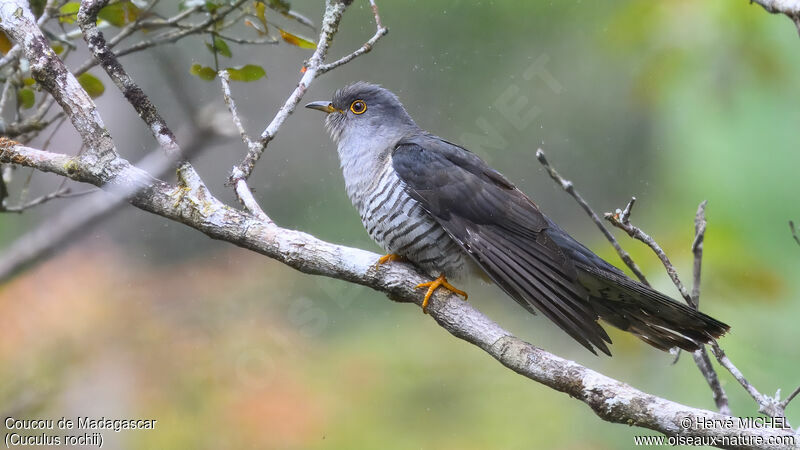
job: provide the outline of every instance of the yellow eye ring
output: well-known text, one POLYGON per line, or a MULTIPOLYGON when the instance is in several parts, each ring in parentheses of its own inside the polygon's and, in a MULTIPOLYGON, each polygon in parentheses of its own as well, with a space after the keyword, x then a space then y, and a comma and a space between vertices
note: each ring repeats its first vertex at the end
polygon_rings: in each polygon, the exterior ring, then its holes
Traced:
POLYGON ((350 111, 357 115, 363 114, 367 110, 367 106, 365 102, 364 101, 359 99, 352 102, 350 106, 350 111))

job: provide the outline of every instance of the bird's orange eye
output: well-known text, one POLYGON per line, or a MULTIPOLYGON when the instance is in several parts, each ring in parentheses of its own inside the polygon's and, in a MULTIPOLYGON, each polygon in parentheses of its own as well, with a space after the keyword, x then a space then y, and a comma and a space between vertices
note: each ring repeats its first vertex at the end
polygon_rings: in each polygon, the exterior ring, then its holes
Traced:
POLYGON ((362 100, 356 100, 351 103, 350 109, 354 114, 358 115, 362 114, 367 110, 367 106, 365 102, 362 100))

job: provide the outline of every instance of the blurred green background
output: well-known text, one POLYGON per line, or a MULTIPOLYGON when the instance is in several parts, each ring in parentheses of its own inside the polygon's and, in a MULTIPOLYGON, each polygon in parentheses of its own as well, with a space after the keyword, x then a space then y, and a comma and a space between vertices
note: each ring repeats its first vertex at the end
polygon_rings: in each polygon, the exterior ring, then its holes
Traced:
MULTIPOLYGON (((701 308, 733 327, 721 344, 750 381, 764 393, 789 392, 800 383, 800 247, 793 242, 787 220, 800 221, 800 152, 797 131, 800 120, 800 41, 792 22, 745 1, 481 2, 445 1, 379 1, 382 18, 391 31, 371 53, 318 79, 304 99, 327 100, 335 89, 356 79, 376 82, 396 91, 420 126, 476 151, 533 197, 547 213, 588 246, 620 267, 621 262, 576 204, 548 178, 533 155, 542 146, 553 165, 579 189, 599 213, 623 207, 632 194, 639 199, 632 220, 659 241, 689 284, 694 215, 699 201, 709 200, 701 308), (520 117, 508 104, 520 100, 528 116, 520 117), (530 77, 534 63, 549 75, 530 77)), ((509 372, 481 351, 450 336, 413 306, 394 303, 367 288, 298 273, 266 258, 210 239, 185 227, 128 207, 53 259, 0 288, 0 415, 19 417, 104 416, 157 418, 157 430, 106 434, 106 448, 239 448, 608 449, 633 447, 632 436, 648 431, 600 421, 585 405, 509 372)), ((345 195, 336 154, 317 113, 300 109, 292 115, 262 159, 251 182, 264 209, 282 226, 301 229, 327 240, 377 251, 345 195)), ((495 288, 468 281, 471 303, 521 338, 653 394, 700 408, 714 408, 710 392, 690 357, 673 358, 619 332, 612 331, 614 358, 593 357, 545 319, 528 315, 495 288)), ((200 37, 122 60, 179 134, 190 117, 176 99, 175 84, 188 91, 196 109, 208 104, 224 112, 219 86, 187 75, 190 63, 211 63, 200 37), (167 59, 179 70, 161 72, 167 59)), ((250 133, 259 134, 294 87, 309 51, 290 46, 232 47, 234 65, 256 61, 266 68, 269 79, 233 88, 250 133)), ((97 103, 123 156, 135 161, 155 145, 149 133, 102 72, 94 71, 109 87, 97 103)), ((234 204, 224 180, 246 150, 236 136, 220 141, 197 158, 196 165, 214 193, 234 204)), ((335 58, 361 45, 374 31, 369 3, 357 0, 345 16, 330 54, 335 58)), ((51 203, 26 214, 0 217, 2 247, 82 198, 51 203)), ((678 296, 657 260, 644 246, 618 233, 622 242, 659 290, 678 296)), ((730 376, 720 372, 736 416, 755 416, 756 406, 730 376)), ((66 126, 56 135, 57 151, 78 151, 76 134, 66 126)), ((322 2, 295 1, 291 6, 319 23, 322 2)), ((35 173, 34 185, 51 186, 59 180, 35 173)), ((799 400, 788 408, 789 422, 800 422, 799 400)), ((163 3, 163 13, 174 14, 174 5, 163 3)))

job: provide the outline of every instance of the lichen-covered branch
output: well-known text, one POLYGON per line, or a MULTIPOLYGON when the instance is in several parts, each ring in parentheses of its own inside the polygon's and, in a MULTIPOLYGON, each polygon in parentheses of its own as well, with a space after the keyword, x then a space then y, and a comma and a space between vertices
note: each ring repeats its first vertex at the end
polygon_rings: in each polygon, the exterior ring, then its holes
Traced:
POLYGON ((756 3, 763 7, 767 11, 773 14, 781 14, 785 15, 791 19, 800 33, 800 1, 796 0, 750 0, 750 3, 756 3))
MULTIPOLYGON (((515 337, 458 297, 437 291, 428 311, 438 324, 455 336, 481 348, 505 366, 526 377, 569 395, 587 404, 602 420, 647 428, 669 435, 696 436, 719 439, 741 436, 757 437, 765 442, 795 438, 793 430, 777 428, 749 428, 734 421, 731 427, 701 425, 731 421, 728 416, 683 405, 642 392, 626 384, 549 353, 515 337)), ((176 186, 150 179, 129 202, 139 208, 188 225, 215 239, 223 240, 265 255, 305 273, 331 277, 363 285, 384 293, 395 301, 421 304, 422 297, 414 287, 428 279, 406 263, 393 263, 376 267, 374 263, 379 255, 366 251, 328 243, 302 232, 279 227, 272 223, 262 221, 247 212, 230 208, 213 197, 198 198, 176 186)), ((115 170, 102 172, 81 168, 67 169, 73 163, 82 164, 73 157, 29 148, 6 141, 0 148, 0 163, 16 163, 101 186, 115 185, 148 178, 138 169, 121 159, 114 164, 115 170)), ((787 448, 786 443, 762 446, 770 449, 787 448)))
POLYGON ((23 0, 9 0, 0 3, 0 28, 22 47, 22 52, 28 60, 33 78, 55 98, 79 133, 87 149, 85 157, 107 162, 115 159, 115 147, 94 102, 80 85, 76 78, 66 67, 49 45, 28 6, 28 2, 23 0))
POLYGON ((97 27, 97 14, 107 4, 109 0, 82 0, 77 19, 88 47, 90 51, 141 118, 147 124, 156 140, 169 157, 177 161, 179 178, 190 190, 205 189, 204 184, 192 166, 183 156, 174 134, 148 97, 127 73, 108 45, 103 34, 97 27))

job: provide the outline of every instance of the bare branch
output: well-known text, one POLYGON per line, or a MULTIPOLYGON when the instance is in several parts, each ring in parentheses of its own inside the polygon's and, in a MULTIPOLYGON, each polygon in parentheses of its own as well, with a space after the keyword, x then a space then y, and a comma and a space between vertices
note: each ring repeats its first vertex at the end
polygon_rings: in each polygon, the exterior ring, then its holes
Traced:
POLYGON ((691 249, 694 255, 693 276, 693 283, 691 295, 694 305, 699 306, 702 262, 704 237, 707 223, 705 217, 705 210, 708 202, 705 200, 699 204, 695 218, 695 237, 691 249))
POLYGON ((370 52, 379 39, 388 33, 388 28, 384 27, 381 21, 377 5, 374 0, 370 0, 371 7, 376 25, 376 33, 361 47, 355 51, 331 63, 322 65, 319 69, 320 74, 327 72, 337 67, 347 63, 359 56, 364 54, 370 52))
POLYGON ((90 189, 78 192, 72 192, 70 188, 60 188, 60 189, 45 195, 36 198, 24 204, 16 206, 6 207, 2 210, 3 212, 20 213, 32 208, 48 202, 55 199, 61 199, 82 196, 99 191, 96 189, 90 189))
MULTIPOLYGON (((695 218, 695 236, 691 248, 694 255, 693 276, 693 283, 691 297, 695 308, 699 308, 703 249, 703 245, 707 222, 705 218, 705 210, 708 202, 704 200, 698 206, 695 218)), ((717 374, 712 365, 707 350, 704 348, 693 353, 693 358, 697 366, 705 378, 712 392, 713 398, 719 411, 724 414, 731 414, 728 397, 720 382, 717 374)))
POLYGON ((328 52, 330 43, 338 30, 339 23, 343 14, 349 3, 342 0, 327 0, 321 30, 316 49, 306 64, 300 81, 295 89, 262 133, 259 146, 250 148, 245 158, 239 166, 237 173, 243 178, 231 177, 231 181, 235 184, 241 179, 247 180, 252 172, 256 163, 269 143, 275 136, 279 128, 297 106, 308 88, 316 77, 355 58, 369 51, 377 40, 389 31, 382 26, 378 12, 377 5, 371 0, 377 28, 376 34, 361 48, 341 59, 328 65, 323 64, 328 52))
MULTIPOLYGON (((228 71, 224 70, 218 73, 222 88, 223 97, 242 140, 249 150, 256 150, 261 144, 252 139, 247 133, 243 125, 231 93, 228 71)), ((251 191, 238 167, 234 167, 233 170, 232 178, 238 180, 234 186, 236 194, 240 201, 249 212, 253 214, 261 220, 267 222, 271 222, 271 220, 261 208, 253 196, 251 191)))
POLYGON ((230 75, 227 70, 221 70, 218 74, 221 83, 223 98, 231 114, 235 126, 240 134, 242 140, 249 150, 255 148, 260 145, 250 137, 245 130, 237 108, 233 99, 230 87, 230 75))
MULTIPOLYGON (((97 196, 85 202, 64 210, 35 229, 18 239, 0 255, 0 283, 8 280, 65 247, 96 226, 111 217, 146 187, 155 180, 146 174, 151 173, 158 177, 167 173, 174 164, 174 160, 161 158, 156 151, 152 151, 137 164, 142 170, 131 167, 130 171, 131 175, 139 183, 129 183, 123 180, 116 184, 113 179, 103 189, 112 195, 97 196)), ((53 160, 55 173, 63 174, 61 164, 66 164, 66 170, 79 164, 76 158, 67 159, 66 163, 56 154, 19 146, 15 164, 24 164, 42 161, 45 169, 53 160)), ((212 136, 212 129, 199 127, 192 129, 187 144, 188 153, 192 154, 200 151, 208 145, 212 136)), ((38 198, 19 208, 20 211, 55 198, 63 198, 96 192, 101 189, 93 189, 72 193, 67 189, 60 189, 55 192, 38 198)), ((12 141, 0 138, 0 160, 4 160, 3 150, 16 144, 12 141)), ((185 190, 176 187, 176 201, 180 201, 185 195, 185 190)), ((15 208, 7 208, 8 212, 17 212, 15 208)))
MULTIPOLYGON (((248 0, 238 0, 232 5, 218 9, 215 15, 210 15, 207 19, 200 23, 188 26, 178 26, 179 22, 200 9, 199 6, 192 7, 165 21, 158 21, 159 26, 177 26, 182 29, 166 32, 139 42, 116 52, 116 57, 119 58, 158 46, 173 43, 187 36, 208 32, 210 27, 216 22, 236 10, 248 0)), ((113 49, 124 39, 140 29, 151 24, 147 21, 138 21, 128 25, 108 41, 108 46, 113 49)), ((98 64, 97 60, 90 58, 73 71, 77 75, 82 74, 98 64)))
POLYGON ((756 3, 762 6, 767 12, 774 14, 783 14, 790 18, 800 33, 800 1, 796 0, 750 0, 750 3, 756 3))
POLYGON ((695 363, 708 384, 712 392, 712 397, 719 412, 725 415, 731 415, 731 411, 727 394, 720 383, 718 375, 712 365, 707 350, 703 348, 692 353, 695 363))
POLYGON ((789 226, 793 237, 796 243, 797 242, 799 246, 800 244, 800 238, 798 235, 798 227, 795 226, 794 222, 790 220, 789 222, 789 226))
POLYGON ((622 211, 618 209, 615 213, 605 213, 604 217, 614 226, 623 230, 635 239, 639 240, 649 246, 662 262, 669 276, 685 301, 691 306, 696 307, 689 293, 681 281, 676 270, 663 250, 655 240, 639 228, 630 224, 630 217, 632 208, 637 198, 633 197, 622 211))
MULTIPOLYGON (((689 305, 697 309, 696 305, 679 278, 676 270, 663 250, 654 239, 630 223, 630 214, 635 197, 628 204, 623 212, 619 210, 615 213, 606 213, 604 217, 615 226, 625 231, 632 237, 643 242, 653 250, 662 262, 671 279, 689 305)), ((715 341, 712 345, 713 352, 717 359, 745 389, 759 405, 759 411, 774 417, 783 417, 783 412, 777 399, 761 394, 746 380, 742 374, 730 360, 715 341)), ((713 372, 704 370, 711 368, 710 361, 702 361, 698 358, 694 359, 707 379, 715 395, 715 401, 719 397, 715 386, 719 384, 715 372, 713 376, 714 380, 708 376, 713 372)), ((702 224, 704 220, 704 206, 702 202, 698 211, 699 222, 696 223, 702 224)), ((699 241, 696 237, 695 242, 699 241)))
POLYGON ((798 386, 786 399, 781 402, 781 407, 785 410, 789 403, 799 394, 800 394, 800 386, 798 386))
MULTIPOLYGON (((552 179, 573 197, 592 219, 611 243, 631 270, 635 273, 640 274, 638 268, 628 254, 622 249, 620 245, 604 225, 597 215, 575 189, 572 182, 563 178, 548 162, 543 151, 539 148, 536 154, 538 159, 547 170, 552 179)), ((706 350, 703 348, 693 353, 693 359, 706 380, 712 392, 713 398, 719 411, 724 414, 731 414, 727 396, 720 383, 706 350)), ((619 221, 628 222, 636 200, 634 196, 623 211, 618 211, 619 221)), ((639 278, 643 284, 650 286, 642 274, 639 278)), ((680 354, 678 350, 675 359, 676 363, 680 354)), ((675 272, 670 263, 667 268, 675 272)))
POLYGON ((23 53, 29 61, 33 78, 50 93, 64 110, 81 136, 88 150, 86 157, 107 160, 115 159, 115 151, 113 143, 93 101, 71 73, 50 47, 38 26, 28 6, 28 2, 23 0, 10 0, 0 4, 0 28, 8 34, 17 44, 21 44, 23 53))
POLYGON ((327 54, 331 41, 338 30, 338 25, 347 6, 346 2, 338 0, 327 0, 320 34, 316 49, 309 60, 305 71, 295 89, 262 133, 259 145, 249 148, 246 157, 237 167, 238 178, 231 176, 231 182, 235 185, 240 181, 246 181, 251 174, 256 163, 260 158, 269 143, 275 136, 278 130, 287 118, 292 113, 310 85, 318 74, 319 67, 327 54))
POLYGON ((576 200, 581 207, 590 217, 606 238, 614 248, 622 260, 642 283, 649 285, 648 281, 637 265, 630 256, 620 245, 616 239, 605 226, 599 217, 577 191, 575 190, 572 182, 563 178, 554 168, 550 166, 542 149, 537 149, 536 156, 540 163, 544 166, 551 178, 576 200))
POLYGON ((204 188, 204 184, 189 162, 184 157, 173 133, 148 97, 127 73, 107 44, 103 35, 96 26, 98 11, 107 4, 109 0, 83 0, 77 15, 79 25, 89 48, 93 55, 149 128, 157 141, 169 157, 178 162, 178 171, 179 179, 186 184, 189 189, 195 190, 204 188))
POLYGON ((327 0, 320 33, 316 49, 304 68, 303 74, 297 86, 262 133, 260 139, 256 141, 248 137, 235 111, 235 107, 230 94, 230 89, 225 86, 226 80, 223 80, 223 92, 226 97, 226 102, 243 139, 248 148, 248 152, 242 162, 234 168, 229 181, 233 186, 238 199, 250 212, 263 219, 269 220, 267 215, 261 209, 253 197, 247 182, 257 162, 286 119, 294 110, 315 78, 323 73, 347 62, 362 54, 366 53, 379 38, 386 34, 388 30, 382 26, 378 12, 377 5, 371 0, 377 28, 376 35, 361 48, 326 69, 323 65, 331 42, 338 29, 341 18, 349 3, 343 0, 327 0))
POLYGON ((723 350, 715 341, 712 345, 712 351, 720 364, 728 370, 731 374, 756 402, 759 406, 759 412, 763 413, 772 417, 785 417, 784 407, 777 397, 773 398, 761 393, 747 380, 739 369, 732 363, 723 350))

